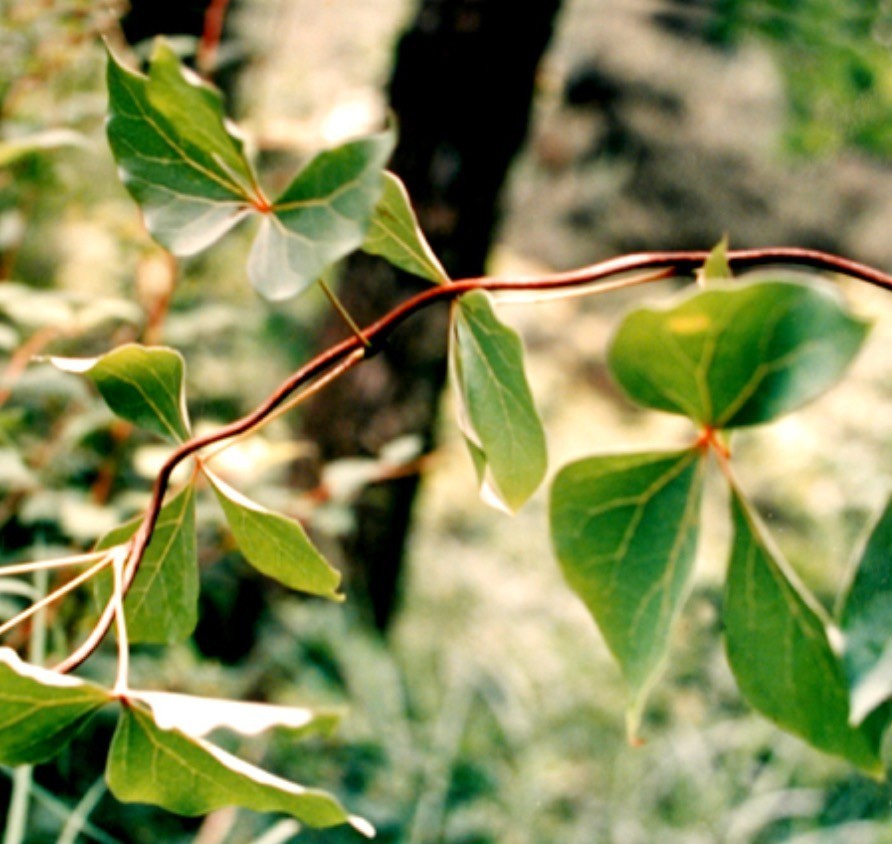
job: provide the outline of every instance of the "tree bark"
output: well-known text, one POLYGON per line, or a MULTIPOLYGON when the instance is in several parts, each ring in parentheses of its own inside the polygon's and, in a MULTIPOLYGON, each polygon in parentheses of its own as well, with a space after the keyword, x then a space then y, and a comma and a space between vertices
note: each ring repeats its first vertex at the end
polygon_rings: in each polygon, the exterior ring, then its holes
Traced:
MULTIPOLYGON (((449 273, 457 279, 482 274, 498 217, 498 196, 509 166, 526 135, 537 68, 550 37, 561 0, 531 0, 521 6, 512 0, 422 0, 413 23, 399 41, 389 92, 401 136, 391 166, 406 183, 425 233, 449 273)), ((430 309, 415 317, 375 358, 328 388, 306 411, 304 432, 318 443, 321 462, 354 455, 373 455, 395 438, 409 434, 419 437, 426 452, 433 446, 437 408, 446 377, 446 344, 448 313, 443 309, 430 309)), ((398 600, 401 568, 419 478, 418 474, 368 486, 355 506, 355 528, 342 542, 350 591, 367 604, 376 627, 387 628, 398 600)), ((378 260, 360 253, 348 260, 339 293, 356 321, 364 325, 426 284, 378 260)), ((319 342, 324 348, 344 336, 343 324, 334 318, 322 329, 319 342)))

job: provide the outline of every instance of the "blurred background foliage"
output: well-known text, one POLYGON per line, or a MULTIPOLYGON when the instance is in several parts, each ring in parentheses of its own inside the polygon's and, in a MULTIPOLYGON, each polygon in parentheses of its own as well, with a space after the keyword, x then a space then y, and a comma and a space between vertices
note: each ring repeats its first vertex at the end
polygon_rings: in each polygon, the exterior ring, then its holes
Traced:
MULTIPOLYGON (((222 469, 248 493, 307 521, 323 548, 350 526, 349 503, 357 485, 406 461, 425 472, 402 613, 386 641, 365 627, 354 604, 331 606, 286 594, 253 577, 234 552, 212 505, 200 504, 204 618, 191 642, 172 649, 141 648, 134 658, 135 683, 203 694, 344 707, 346 718, 336 736, 302 743, 255 738, 239 752, 299 781, 329 788, 379 828, 379 841, 421 844, 600 844, 892 842, 892 790, 808 749, 749 713, 739 701, 721 651, 720 584, 726 541, 721 502, 710 496, 711 539, 701 551, 700 579, 678 630, 676 651, 647 718, 643 748, 624 743, 622 682, 588 616, 562 585, 545 536, 545 497, 541 494, 512 522, 477 502, 471 471, 447 420, 436 452, 416 466, 409 442, 381 458, 329 466, 325 490, 294 490, 292 465, 313 449, 284 422, 228 453, 222 469)), ((823 246, 892 267, 890 12, 886 0, 566 1, 555 42, 541 73, 533 137, 513 173, 495 271, 576 266, 629 248, 709 247, 727 228, 735 246, 780 243, 823 246)), ((142 506, 159 453, 157 444, 115 421, 83 383, 32 359, 47 354, 90 355, 129 340, 174 345, 188 359, 190 411, 198 429, 244 413, 309 352, 307 338, 325 303, 313 296, 272 309, 250 295, 243 275, 245 237, 230 237, 208 257, 176 265, 149 241, 116 175, 104 138, 103 35, 122 49, 117 20, 125 5, 77 0, 0 0, 0 562, 32 559, 86 545, 142 506)), ((743 475, 795 567, 826 601, 839 588, 853 544, 889 488, 892 311, 884 293, 845 287, 858 310, 877 320, 871 344, 845 385, 789 421, 736 439, 743 475)), ((231 97, 269 180, 284 179, 306 151, 375 122, 395 37, 415 7, 409 1, 244 0, 231 9, 222 60, 242 63, 231 97)), ((547 424, 554 466, 595 449, 676 444, 689 435, 679 421, 634 411, 605 377, 602 349, 626 298, 504 309, 526 338, 534 387, 547 424)), ((169 842, 356 841, 352 831, 297 832, 291 822, 229 810, 191 822, 109 799, 98 777, 111 725, 100 718, 57 764, 37 771, 30 841, 169 842)), ((84 630, 89 595, 61 607, 52 619, 51 650, 61 651, 84 630)), ((12 614, 22 597, 1 586, 0 615, 12 614)), ((112 661, 100 653, 86 670, 105 677, 112 661)), ((195 38, 176 41, 185 56, 195 53, 195 38)))

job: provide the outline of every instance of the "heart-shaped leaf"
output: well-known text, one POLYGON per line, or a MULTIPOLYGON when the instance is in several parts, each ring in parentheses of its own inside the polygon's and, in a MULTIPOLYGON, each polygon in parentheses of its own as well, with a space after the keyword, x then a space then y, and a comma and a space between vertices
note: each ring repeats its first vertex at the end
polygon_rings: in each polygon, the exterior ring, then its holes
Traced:
MULTIPOLYGON (((198 571, 194 488, 190 483, 161 509, 153 535, 124 603, 129 638, 132 643, 171 643, 184 640, 193 632, 198 619, 199 576, 198 571)), ((136 532, 142 519, 138 518, 106 534, 97 545, 97 551, 123 544, 136 532)), ((107 571, 95 580, 98 599, 103 605, 112 594, 112 574, 107 571)))
POLYGON ((481 291, 462 296, 455 309, 449 354, 451 375, 458 406, 458 421, 467 443, 487 502, 512 512, 520 508, 539 486, 547 468, 546 437, 525 375, 522 344, 517 334, 498 320, 487 295, 481 291))
POLYGON ((386 132, 355 140, 318 154, 303 168, 263 217, 248 262, 248 274, 253 286, 267 299, 280 300, 300 293, 319 278, 327 267, 360 247, 365 239, 373 212, 381 194, 383 169, 393 149, 394 133, 386 132))
POLYGON ((596 456, 567 465, 556 476, 551 493, 550 520, 555 551, 569 585, 587 605, 635 696, 628 721, 633 735, 647 694, 654 682, 667 652, 672 626, 686 598, 696 551, 704 461, 698 449, 684 451, 596 456))
POLYGON ((823 286, 787 281, 714 285, 708 289, 684 297, 680 303, 665 309, 643 308, 626 316, 612 342, 608 361, 616 379, 633 400, 644 406, 683 415, 710 428, 730 428, 764 423, 803 406, 833 385, 853 360, 867 334, 868 325, 847 312, 836 295, 823 286))
POLYGON ((892 501, 890 501, 873 529, 856 569, 854 577, 842 604, 840 622, 844 637, 843 661, 851 692, 851 721, 857 724, 892 695, 892 501))
POLYGON ((148 347, 135 344, 126 344, 101 357, 89 359, 53 357, 49 360, 60 370, 85 375, 95 383, 104 400, 112 411, 125 420, 175 442, 181 442, 189 438, 189 422, 185 404, 184 381, 185 364, 179 352, 165 347, 148 347))
POLYGON ((310 541, 301 525, 297 521, 269 510, 250 500, 209 471, 205 470, 224 512, 228 524, 239 547, 247 562, 263 574, 276 580, 292 589, 340 601, 344 598, 337 591, 341 578, 339 572, 330 565, 310 541))
POLYGON ((76 678, 63 675, 25 663, 10 648, 2 647, 0 651, 0 763, 8 765, 35 764, 46 761, 59 753, 97 710, 110 700, 110 694, 99 687, 76 678))
POLYGON ((126 68, 110 53, 107 72, 109 99, 108 139, 119 168, 123 182, 142 209, 147 228, 154 238, 176 255, 192 255, 212 244, 256 207, 267 206, 240 141, 225 120, 220 94, 183 66, 171 48, 160 38, 155 44, 147 77, 126 68))
POLYGON ((451 280, 422 233, 404 185, 396 175, 385 171, 383 192, 374 212, 367 235, 362 247, 363 251, 383 257, 402 270, 437 283, 445 283, 451 280))
POLYGON ((849 693, 843 669, 829 641, 821 609, 790 572, 779 554, 770 548, 755 517, 737 490, 732 497, 734 539, 726 591, 724 615, 728 659, 742 694, 757 711, 820 750, 842 757, 877 776, 884 771, 879 750, 886 718, 870 718, 857 728, 849 724, 849 693))
POLYGON ((375 833, 368 823, 347 813, 334 797, 323 791, 304 787, 278 777, 245 762, 202 739, 190 737, 178 730, 162 729, 155 724, 148 710, 135 701, 130 701, 123 708, 110 751, 106 776, 110 790, 121 801, 155 804, 180 815, 199 816, 227 806, 240 806, 259 812, 280 812, 289 814, 310 826, 323 828, 347 823, 370 838, 375 833))

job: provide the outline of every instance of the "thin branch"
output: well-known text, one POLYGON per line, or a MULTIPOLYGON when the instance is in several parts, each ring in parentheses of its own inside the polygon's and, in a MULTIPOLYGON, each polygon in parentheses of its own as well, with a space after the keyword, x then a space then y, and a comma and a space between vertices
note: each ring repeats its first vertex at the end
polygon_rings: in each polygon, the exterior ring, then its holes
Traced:
POLYGON ((40 561, 4 566, 0 566, 0 577, 18 576, 35 572, 77 565, 95 561, 107 556, 108 550, 88 553, 40 561))
MULTIPOLYGON (((676 276, 691 276, 711 254, 704 250, 691 251, 639 253, 613 258, 578 270, 531 278, 475 278, 434 286, 410 298, 359 332, 324 351, 294 373, 251 413, 215 431, 184 443, 171 454, 159 470, 143 520, 132 540, 132 549, 123 572, 123 593, 129 590, 151 538, 173 472, 181 462, 202 449, 254 430, 287 403, 297 390, 316 380, 335 373, 346 358, 360 351, 364 360, 380 349, 392 332, 414 314, 439 302, 451 302, 468 293, 479 290, 495 293, 529 293, 587 288, 589 294, 605 292, 627 284, 649 282, 676 276)), ((828 253, 792 247, 771 248, 728 251, 727 259, 733 270, 772 266, 805 267, 851 277, 892 291, 892 276, 875 268, 828 253)), ((87 640, 56 669, 64 673, 78 666, 93 653, 112 625, 115 613, 111 601, 87 640)))
POLYGON ((320 278, 317 282, 332 306, 347 326, 353 335, 368 349, 371 345, 370 341, 365 336, 343 303, 331 287, 326 283, 324 279, 320 278))
POLYGON ((89 569, 35 603, 0 626, 0 637, 4 634, 42 609, 72 591, 97 574, 111 562, 111 557, 107 554, 106 557, 89 569))
POLYGON ((286 402, 278 407, 254 427, 221 443, 218 447, 206 454, 202 455, 201 460, 205 462, 210 462, 226 450, 244 439, 257 433, 260 429, 291 410, 320 391, 331 382, 362 361, 365 356, 365 348, 356 350, 344 360, 295 394, 286 402))

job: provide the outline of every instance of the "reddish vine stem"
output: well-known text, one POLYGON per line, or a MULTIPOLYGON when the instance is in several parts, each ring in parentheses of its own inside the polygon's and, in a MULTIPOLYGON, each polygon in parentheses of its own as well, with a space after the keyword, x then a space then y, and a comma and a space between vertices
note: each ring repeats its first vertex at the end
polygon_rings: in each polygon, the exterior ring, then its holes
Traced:
MULTIPOLYGON (((472 278, 432 287, 405 301, 361 331, 324 351, 290 376, 255 410, 216 431, 184 443, 171 454, 159 470, 142 523, 134 536, 123 575, 123 593, 129 590, 152 536, 173 472, 180 463, 203 448, 247 432, 260 424, 298 390, 324 375, 351 354, 362 352, 354 361, 358 363, 376 354, 393 331, 415 313, 439 302, 451 302, 470 292, 530 292, 579 288, 609 281, 626 274, 649 273, 640 283, 693 274, 709 256, 709 251, 696 251, 638 253, 617 257, 577 270, 533 278, 472 278)), ((727 257, 733 269, 743 269, 770 266, 807 267, 843 275, 892 291, 892 276, 872 267, 828 253, 792 247, 771 248, 729 251, 727 257)), ((114 614, 109 605, 85 642, 55 669, 63 673, 73 670, 94 652, 110 629, 114 614)))

